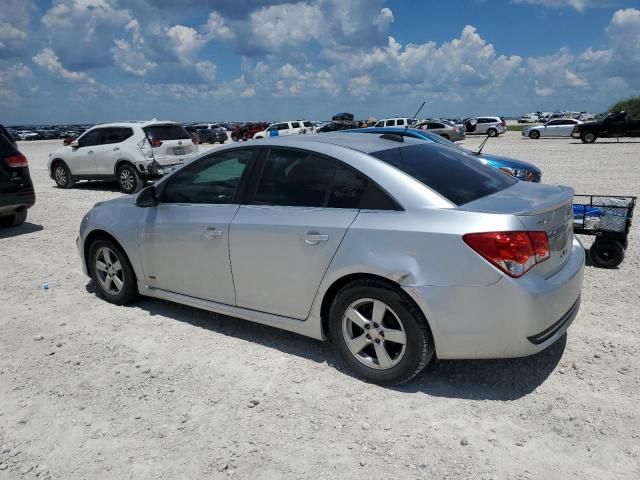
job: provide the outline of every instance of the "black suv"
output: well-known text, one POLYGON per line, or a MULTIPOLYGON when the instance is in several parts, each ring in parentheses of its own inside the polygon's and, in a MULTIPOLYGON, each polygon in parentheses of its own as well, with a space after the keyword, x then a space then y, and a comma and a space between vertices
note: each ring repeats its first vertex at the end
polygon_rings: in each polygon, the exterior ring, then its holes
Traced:
POLYGON ((27 159, 17 148, 12 137, 2 125, 0 125, 0 227, 17 226, 25 222, 28 209, 35 204, 35 194, 29 171, 27 159))

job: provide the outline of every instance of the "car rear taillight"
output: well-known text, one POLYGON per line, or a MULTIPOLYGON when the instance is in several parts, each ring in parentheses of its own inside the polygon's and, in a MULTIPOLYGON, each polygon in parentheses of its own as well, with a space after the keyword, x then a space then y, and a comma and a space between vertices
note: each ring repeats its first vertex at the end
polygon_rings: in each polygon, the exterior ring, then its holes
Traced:
POLYGON ((161 146, 163 142, 160 140, 152 140, 151 143, 151 145, 153 148, 161 146))
POLYGON ((15 168, 22 167, 27 167, 28 163, 27 159, 24 155, 20 154, 11 156, 5 158, 6 163, 10 166, 9 167, 15 168))
POLYGON ((495 232, 471 233, 463 236, 464 242, 489 262, 508 275, 514 278, 520 277, 538 264, 548 259, 550 255, 548 239, 546 232, 536 231, 511 231, 509 232, 495 232))

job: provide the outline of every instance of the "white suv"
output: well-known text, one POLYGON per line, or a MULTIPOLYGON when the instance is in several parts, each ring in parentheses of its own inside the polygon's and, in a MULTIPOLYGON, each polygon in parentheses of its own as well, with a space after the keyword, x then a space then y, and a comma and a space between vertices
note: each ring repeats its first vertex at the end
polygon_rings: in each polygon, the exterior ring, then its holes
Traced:
POLYGON ((311 133, 315 132, 315 128, 311 122, 298 120, 298 121, 281 122, 270 125, 266 130, 260 131, 254 134, 253 138, 258 139, 267 137, 282 136, 305 133, 311 133))
POLYGON ((376 122, 372 127, 405 127, 411 124, 411 119, 404 117, 398 117, 392 118, 382 119, 376 122))
POLYGON ((495 137, 506 132, 506 122, 501 117, 495 116, 484 116, 480 117, 475 117, 469 118, 464 121, 464 124, 467 134, 476 134, 487 135, 493 137, 495 137))
POLYGON ((60 188, 71 188, 76 180, 117 180, 123 193, 133 193, 141 189, 145 181, 156 179, 194 158, 198 152, 198 147, 194 144, 190 135, 180 124, 155 120, 144 122, 103 124, 91 128, 68 146, 63 147, 49 155, 48 169, 51 177, 60 188))

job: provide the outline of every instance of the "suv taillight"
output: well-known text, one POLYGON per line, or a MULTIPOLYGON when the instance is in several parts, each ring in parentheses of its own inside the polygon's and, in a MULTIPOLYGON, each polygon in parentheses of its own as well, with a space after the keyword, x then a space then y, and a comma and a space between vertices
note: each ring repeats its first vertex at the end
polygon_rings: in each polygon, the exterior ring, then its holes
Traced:
POLYGON ((160 140, 152 140, 151 143, 151 145, 153 148, 161 146, 163 142, 160 140))
POLYGON ((536 265, 548 259, 550 255, 548 239, 546 232, 536 231, 511 231, 509 232, 495 232, 471 233, 463 236, 464 242, 489 262, 508 275, 514 278, 521 277, 536 265))
POLYGON ((9 166, 10 167, 14 168, 23 167, 27 167, 28 163, 27 159, 24 155, 20 154, 19 155, 15 155, 11 156, 5 158, 5 160, 9 166))

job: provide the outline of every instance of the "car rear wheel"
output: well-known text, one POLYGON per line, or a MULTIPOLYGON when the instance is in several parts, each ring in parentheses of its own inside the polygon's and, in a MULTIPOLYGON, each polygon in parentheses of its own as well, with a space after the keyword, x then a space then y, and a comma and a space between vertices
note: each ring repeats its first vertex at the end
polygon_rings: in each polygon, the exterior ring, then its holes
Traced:
POLYGON ((497 129, 493 128, 491 128, 487 130, 487 132, 488 136, 492 137, 496 137, 498 136, 498 132, 497 129))
POLYGON ((529 136, 530 138, 535 140, 540 138, 540 132, 536 130, 532 130, 529 134, 529 136))
POLYGON ((15 213, 11 215, 5 216, 0 217, 0 226, 5 227, 14 227, 18 226, 22 224, 26 221, 27 215, 27 211, 26 209, 22 211, 15 213))
POLYGON ((594 133, 590 132, 586 132, 581 135, 581 139, 583 143, 594 143, 597 137, 594 133))
POLYGON ((118 169, 118 181, 120 188, 123 193, 130 194, 134 193, 140 190, 142 186, 142 181, 138 173, 135 168, 131 165, 126 164, 122 166, 118 169))
POLYGON ((385 385, 397 385, 410 380, 424 368, 434 355, 433 341, 425 318, 409 297, 401 290, 378 280, 362 280, 350 284, 338 293, 331 306, 329 322, 330 335, 342 359, 356 375, 370 382, 385 385))
POLYGON ((67 165, 60 161, 54 164, 53 171, 54 180, 57 186, 61 188, 68 189, 73 187, 74 182, 72 178, 71 173, 67 165))
POLYGON ((115 242, 105 239, 99 239, 92 243, 89 251, 90 273, 97 286, 99 295, 108 302, 120 305, 128 304, 138 297, 138 292, 134 274, 125 253, 115 242))
POLYGON ((615 240, 608 240, 596 239, 590 249, 590 257, 594 265, 603 268, 614 268, 620 265, 623 260, 624 260, 625 252, 624 246, 619 242, 615 240))

